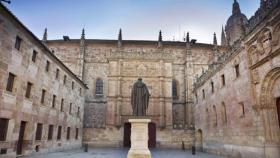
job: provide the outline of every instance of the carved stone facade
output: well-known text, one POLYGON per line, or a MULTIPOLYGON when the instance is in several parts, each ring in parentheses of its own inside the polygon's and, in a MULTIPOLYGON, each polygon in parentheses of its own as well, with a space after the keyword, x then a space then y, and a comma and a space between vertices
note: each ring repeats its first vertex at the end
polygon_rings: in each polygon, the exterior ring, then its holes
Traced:
POLYGON ((195 91, 197 95, 195 106, 195 117, 196 135, 200 141, 196 144, 206 151, 232 157, 245 158, 249 157, 268 158, 276 158, 280 157, 280 104, 279 100, 280 96, 279 86, 280 80, 280 43, 279 39, 280 11, 280 1, 267 0, 262 2, 267 4, 262 4, 256 15, 260 17, 253 16, 249 21, 247 30, 251 30, 245 34, 243 39, 236 42, 235 45, 220 58, 220 65, 212 66, 202 76, 198 78, 195 84, 195 91), (211 81, 214 86, 214 92, 212 90, 211 81), (264 20, 258 20, 256 21, 257 18, 264 20), (251 22, 258 22, 257 24, 251 22))
POLYGON ((157 41, 123 40, 121 29, 117 40, 107 40, 87 39, 83 29, 81 39, 47 40, 47 29, 41 42, 9 12, 4 6, 0 3, 0 55, 0 117, 1 127, 8 124, 6 131, 1 128, 0 139, 1 153, 7 151, 7 156, 15 157, 17 149, 24 149, 19 154, 26 154, 59 150, 81 146, 82 140, 92 146, 123 147, 126 129, 126 125, 132 116, 130 97, 132 86, 138 77, 142 77, 151 94, 148 111, 148 116, 156 126, 156 147, 180 148, 183 141, 187 149, 195 143, 198 148, 208 152, 234 157, 280 158, 280 152, 280 122, 279 112, 280 106, 280 4, 279 0, 261 0, 261 6, 253 17, 247 20, 246 16, 241 13, 238 2, 234 0, 233 13, 227 23, 223 36, 223 47, 217 46, 217 40, 215 36, 213 44, 203 44, 190 41, 189 33, 185 42, 163 41, 161 30, 157 41), (60 125, 62 127, 61 138, 57 138, 60 125), (37 132, 40 123, 43 127, 41 134, 37 132), (45 97, 45 103, 41 103, 43 92, 45 97), (37 57, 36 62, 33 61, 34 52, 37 57), (50 140, 50 131, 54 131, 52 135, 50 140), (40 135, 41 139, 37 140, 40 135))
MULTIPOLYGON (((123 139, 124 125, 132 115, 132 109, 130 101, 132 86, 138 77, 142 77, 151 94, 148 111, 148 116, 157 127, 157 141, 158 147, 181 147, 181 139, 173 139, 172 132, 178 130, 182 132, 186 131, 188 138, 193 138, 191 132, 194 127, 192 111, 193 95, 192 97, 193 86, 193 79, 202 73, 202 69, 208 67, 208 62, 213 53, 213 45, 201 44, 192 44, 184 42, 162 42, 161 48, 157 47, 157 41, 138 41, 96 40, 84 39, 85 46, 84 47, 84 82, 88 85, 89 89, 86 95, 85 115, 84 122, 85 131, 84 133, 85 141, 94 146, 122 146, 123 139), (103 79, 103 95, 96 95, 96 83, 97 79, 103 79), (176 99, 172 97, 172 82, 175 79, 177 83, 177 95, 176 99), (98 132, 97 135, 92 133, 98 132)), ((48 47, 55 52, 58 57, 75 72, 78 73, 79 67, 79 62, 80 46, 81 40, 72 39, 71 41, 56 40, 47 42, 48 47)), ((190 142, 185 146, 190 146, 193 141, 192 139, 185 142, 190 142)), ((222 51, 224 48, 219 47, 222 51)))

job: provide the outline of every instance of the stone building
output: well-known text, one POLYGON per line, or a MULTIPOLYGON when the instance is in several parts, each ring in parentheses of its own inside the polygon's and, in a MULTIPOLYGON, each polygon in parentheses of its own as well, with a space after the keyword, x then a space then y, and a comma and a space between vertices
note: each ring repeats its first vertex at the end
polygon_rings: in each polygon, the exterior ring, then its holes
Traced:
POLYGON ((82 142, 84 103, 84 96, 86 87, 84 83, 71 71, 33 34, 8 10, 0 3, 0 98, 0 157, 16 157, 16 155, 26 155, 37 152, 47 152, 80 147, 82 142))
POLYGON ((138 77, 142 77, 149 89, 151 96, 148 111, 148 116, 153 120, 154 132, 155 136, 154 143, 157 147, 180 147, 183 140, 189 147, 193 142, 193 128, 194 128, 192 107, 193 101, 192 90, 193 92, 193 80, 195 76, 201 74, 203 69, 207 69, 209 60, 214 56, 214 48, 222 50, 225 48, 214 45, 196 43, 195 40, 190 41, 189 34, 186 42, 163 41, 161 31, 159 34, 158 41, 148 41, 126 40, 122 40, 122 31, 119 32, 118 40, 108 40, 86 39, 84 29, 82 32, 81 39, 75 39, 65 38, 62 40, 46 40, 46 45, 54 52, 56 56, 68 66, 71 70, 82 78, 89 88, 85 95, 84 139, 84 141, 93 146, 109 146, 120 147, 125 146, 126 142, 125 134, 129 129, 128 119, 132 116, 132 108, 130 103, 131 87, 138 77))
POLYGON ((263 158, 280 158, 280 55, 280 4, 279 0, 262 0, 260 8, 256 11, 255 15, 248 20, 245 28, 232 46, 230 42, 229 49, 224 52, 222 56, 218 57, 218 62, 212 64, 206 72, 196 80, 195 87, 196 100, 194 107, 197 146, 202 147, 204 151, 210 152, 231 157, 246 158, 250 157, 263 158))
POLYGON ((261 0, 261 5, 253 17, 248 19, 241 11, 238 2, 234 0, 232 14, 222 30, 220 47, 214 32, 213 44, 198 43, 187 34, 185 41, 164 41, 160 30, 158 39, 153 41, 135 40, 123 40, 121 29, 116 40, 92 39, 87 38, 83 28, 80 39, 72 39, 68 36, 55 40, 47 40, 48 33, 46 28, 42 41, 38 40, 15 16, 0 4, 0 46, 1 51, 0 68, 0 145, 1 153, 12 156, 19 154, 29 154, 38 151, 43 152, 80 147, 82 142, 95 147, 130 147, 130 125, 127 120, 132 116, 132 108, 130 104, 130 95, 133 83, 141 77, 151 93, 148 111, 148 117, 153 120, 149 125, 149 146, 160 148, 180 148, 183 142, 187 148, 195 144, 199 148, 205 151, 231 157, 244 158, 254 157, 263 158, 278 158, 280 150, 279 112, 280 96, 280 60, 279 56, 280 38, 280 0, 261 0))

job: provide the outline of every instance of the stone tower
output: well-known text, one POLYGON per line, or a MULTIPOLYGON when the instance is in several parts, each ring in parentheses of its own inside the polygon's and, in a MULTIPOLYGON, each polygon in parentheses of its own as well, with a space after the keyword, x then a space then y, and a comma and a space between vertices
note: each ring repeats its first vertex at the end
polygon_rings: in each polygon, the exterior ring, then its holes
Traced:
POLYGON ((232 12, 232 14, 229 18, 225 27, 225 30, 228 44, 231 45, 233 45, 235 41, 236 41, 243 37, 245 33, 245 30, 247 21, 248 21, 246 16, 242 13, 241 12, 239 4, 237 1, 238 0, 234 0, 232 12))

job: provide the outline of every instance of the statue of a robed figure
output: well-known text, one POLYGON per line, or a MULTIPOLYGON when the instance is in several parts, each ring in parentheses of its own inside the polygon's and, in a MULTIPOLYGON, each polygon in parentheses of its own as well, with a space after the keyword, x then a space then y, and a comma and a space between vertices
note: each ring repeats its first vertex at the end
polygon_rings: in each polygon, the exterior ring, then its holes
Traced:
POLYGON ((146 116, 146 112, 148 108, 149 98, 149 92, 147 86, 143 83, 141 78, 139 78, 134 84, 132 89, 131 96, 131 103, 133 111, 133 117, 130 118, 129 121, 131 124, 131 147, 128 153, 127 158, 151 158, 151 152, 149 151, 148 144, 149 137, 148 134, 148 125, 150 121, 151 123, 151 119, 144 117, 146 116))
POLYGON ((148 108, 149 98, 150 95, 147 86, 142 82, 142 78, 139 78, 138 81, 135 82, 132 89, 131 100, 132 107, 133 111, 133 116, 146 116, 146 112, 148 108))

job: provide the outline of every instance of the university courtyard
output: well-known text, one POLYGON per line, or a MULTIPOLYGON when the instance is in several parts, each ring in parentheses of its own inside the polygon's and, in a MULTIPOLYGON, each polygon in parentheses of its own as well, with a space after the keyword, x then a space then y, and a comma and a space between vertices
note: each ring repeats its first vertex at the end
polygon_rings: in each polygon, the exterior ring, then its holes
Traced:
POLYGON ((217 158, 221 157, 232 158, 280 158, 280 0, 219 0, 221 2, 201 0, 181 0, 134 1, 124 0, 117 3, 110 0, 83 1, 63 0, 53 2, 32 0, 28 1, 0 0, 0 157, 11 158, 19 157, 30 158, 136 158, 140 157, 165 158, 217 158), (113 26, 116 30, 114 36, 111 36, 113 26), (185 32, 181 30, 181 22, 184 28, 185 32))
MULTIPOLYGON (((56 157, 63 158, 91 158, 123 158, 127 157, 128 149, 109 149, 104 148, 100 149, 90 149, 87 153, 82 150, 75 150, 60 152, 45 154, 33 156, 28 156, 25 158, 58 158, 56 157)), ((181 158, 198 158, 196 157, 203 158, 222 158, 222 157, 211 154, 203 153, 200 152, 195 155, 192 155, 191 151, 185 151, 173 149, 153 149, 155 150, 151 150, 153 158, 168 158, 172 157, 181 158)))

